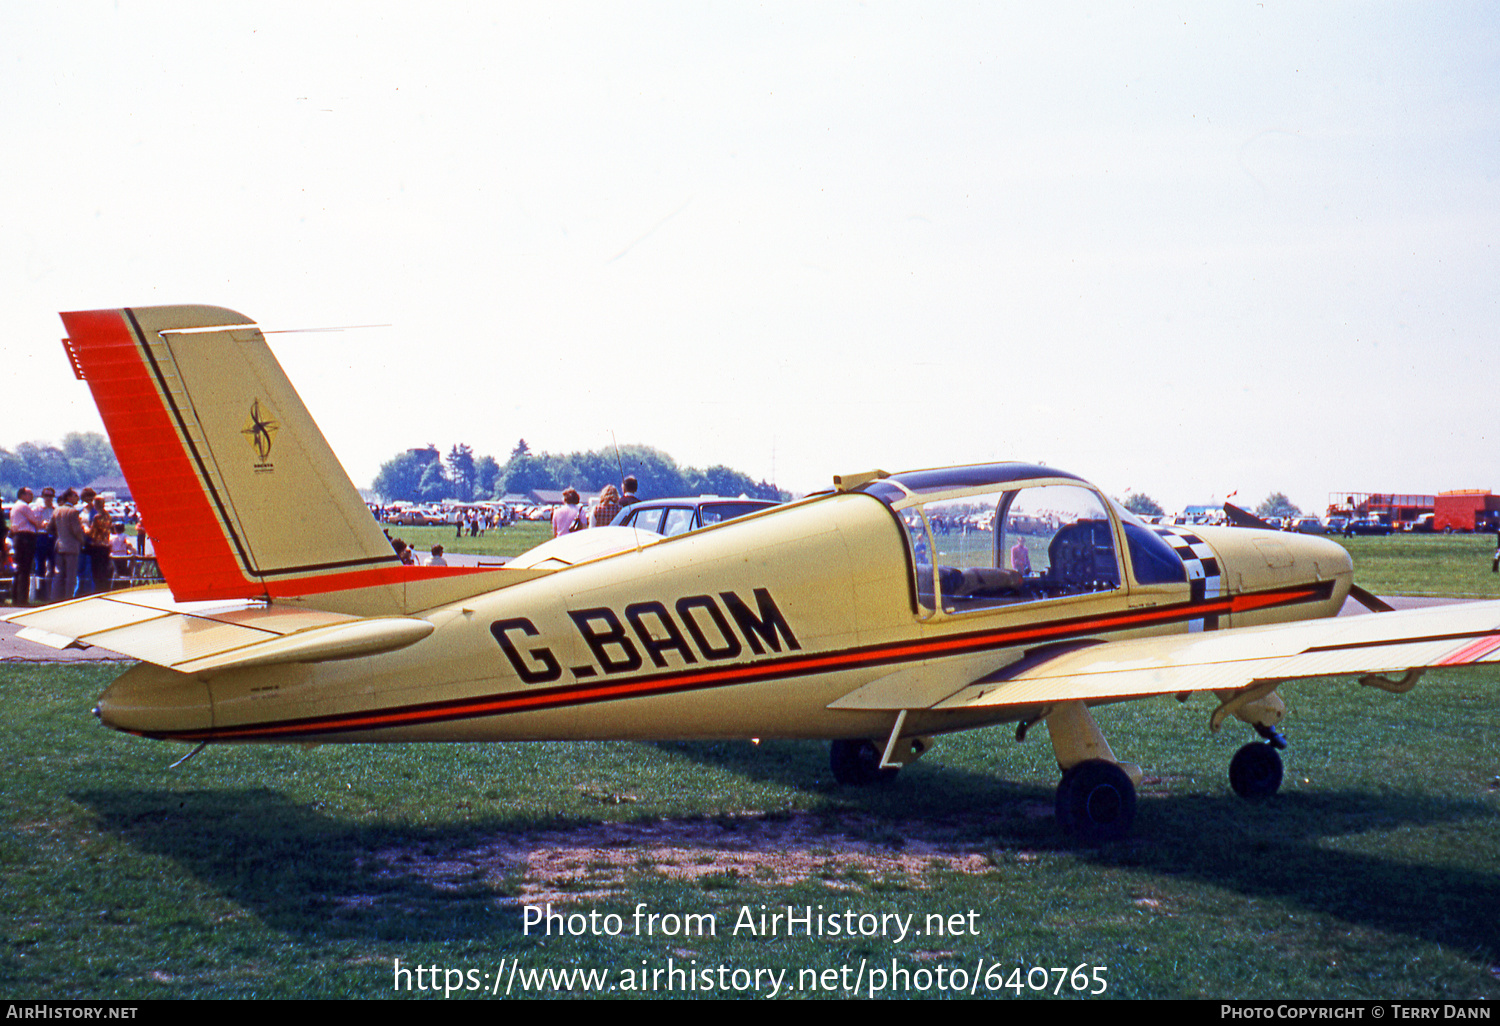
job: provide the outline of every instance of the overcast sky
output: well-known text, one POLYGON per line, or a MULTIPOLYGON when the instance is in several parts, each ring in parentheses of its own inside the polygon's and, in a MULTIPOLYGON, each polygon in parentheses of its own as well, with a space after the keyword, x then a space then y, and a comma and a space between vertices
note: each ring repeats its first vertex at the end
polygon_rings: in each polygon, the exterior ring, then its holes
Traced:
POLYGON ((0 189, 0 353, 11 376, 0 415, 0 446, 101 428, 86 388, 67 369, 56 311, 186 302, 232 307, 273 331, 352 325, 388 326, 268 338, 356 484, 367 486, 383 460, 412 445, 465 443, 503 462, 519 437, 547 452, 650 443, 692 466, 724 463, 798 492, 828 486, 831 474, 1011 459, 1044 462, 1089 477, 1112 495, 1145 490, 1170 508, 1237 495, 1251 507, 1275 489, 1320 512, 1330 491, 1496 489, 1497 200, 1500 196, 1500 16, 1492 4, 1178 3, 1169 4, 829 3, 98 3, 10 0, 0 5, 0 189))

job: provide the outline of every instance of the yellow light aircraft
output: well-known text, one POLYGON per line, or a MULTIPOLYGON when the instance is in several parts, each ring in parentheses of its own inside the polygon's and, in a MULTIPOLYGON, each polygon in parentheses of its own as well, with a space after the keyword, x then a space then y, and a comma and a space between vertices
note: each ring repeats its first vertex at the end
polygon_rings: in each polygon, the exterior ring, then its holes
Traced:
POLYGON ((832 491, 670 539, 622 528, 591 529, 545 543, 500 569, 402 566, 251 320, 222 308, 183 306, 64 313, 67 353, 95 399, 154 544, 167 587, 121 591, 11 614, 27 638, 56 646, 97 645, 142 660, 105 691, 95 710, 105 725, 142 736, 191 742, 511 741, 553 739, 829 738, 834 776, 843 783, 875 782, 924 753, 935 734, 1001 723, 1046 724, 1062 774, 1055 805, 1063 828, 1089 843, 1121 836, 1130 828, 1140 768, 1118 761, 1091 717, 1090 706, 1158 695, 1214 692, 1213 729, 1234 715, 1266 738, 1242 747, 1229 768, 1233 789, 1249 798, 1275 792, 1281 780, 1281 681, 1363 673, 1362 683, 1403 692, 1425 668, 1500 660, 1500 602, 1333 619, 1354 586, 1347 551, 1321 538, 1236 528, 1150 528, 1078 477, 1050 468, 1012 462, 837 478, 832 491))

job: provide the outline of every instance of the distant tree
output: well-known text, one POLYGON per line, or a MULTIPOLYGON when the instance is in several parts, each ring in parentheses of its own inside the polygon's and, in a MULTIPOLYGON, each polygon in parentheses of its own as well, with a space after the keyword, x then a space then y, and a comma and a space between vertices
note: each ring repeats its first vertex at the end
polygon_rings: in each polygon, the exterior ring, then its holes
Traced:
POLYGON ((1273 517, 1301 516, 1302 511, 1283 494, 1278 492, 1270 495, 1254 510, 1255 515, 1262 518, 1273 517))
POLYGON ((692 494, 682 470, 674 459, 667 454, 652 447, 640 445, 626 445, 620 447, 620 466, 621 476, 635 476, 639 483, 639 495, 643 498, 660 498, 692 494))
POLYGON ((475 463, 475 481, 473 493, 475 497, 492 498, 499 498, 495 493, 500 478, 501 468, 495 459, 491 456, 486 455, 478 459, 475 463))
POLYGON ((371 488, 387 501, 435 501, 456 495, 464 499, 576 487, 583 491, 600 491, 607 483, 621 487, 625 476, 637 477, 643 499, 707 493, 783 500, 787 496, 766 481, 754 481, 748 475, 719 464, 704 470, 680 467, 669 455, 649 446, 627 445, 564 455, 533 452, 524 439, 519 439, 503 467, 492 456, 475 456, 470 446, 454 444, 444 461, 435 446, 408 450, 382 465, 371 488))
POLYGON ((68 487, 80 487, 100 477, 119 476, 120 468, 107 438, 99 433, 75 433, 67 434, 61 447, 42 442, 22 442, 12 452, 0 448, 0 487, 8 497, 20 486, 28 486, 39 492, 42 487, 51 486, 61 491, 68 487))
POLYGON ((448 476, 452 484, 452 495, 462 501, 469 502, 475 495, 475 461, 472 448, 465 444, 454 444, 447 457, 448 476))
POLYGON ((718 464, 703 471, 689 470, 685 476, 689 476, 690 493, 701 494, 711 494, 729 497, 745 496, 753 498, 782 499, 782 495, 778 490, 764 482, 756 482, 746 474, 718 464))
POLYGON ((74 469, 64 452, 55 446, 37 442, 23 442, 16 447, 15 456, 21 463, 29 485, 39 492, 41 487, 52 485, 59 493, 66 488, 83 482, 75 480, 74 469))
POLYGON ((74 432, 64 436, 61 449, 74 470, 74 484, 83 484, 100 477, 120 476, 120 468, 108 439, 97 432, 82 433, 74 432))
POLYGON ((445 471, 442 460, 436 460, 426 464, 418 485, 417 496, 420 501, 428 503, 439 502, 454 495, 454 484, 445 471))
POLYGON ((542 460, 530 453, 523 440, 512 453, 511 457, 500 473, 496 490, 502 494, 526 494, 537 489, 558 489, 563 486, 557 484, 550 467, 542 460))
POLYGON ((19 487, 28 484, 22 463, 10 450, 0 449, 0 497, 12 497, 19 487))
POLYGON ((421 449, 410 449, 382 465, 372 484, 372 489, 386 501, 418 501, 425 472, 431 464, 436 463, 441 467, 441 456, 434 445, 421 449))
POLYGON ((559 480, 585 491, 599 491, 608 483, 616 482, 619 476, 614 451, 612 449, 572 453, 553 464, 559 480))
POLYGON ((1129 493, 1123 504, 1128 511, 1143 516, 1160 516, 1165 514, 1165 510, 1154 499, 1147 495, 1139 493, 1129 493))

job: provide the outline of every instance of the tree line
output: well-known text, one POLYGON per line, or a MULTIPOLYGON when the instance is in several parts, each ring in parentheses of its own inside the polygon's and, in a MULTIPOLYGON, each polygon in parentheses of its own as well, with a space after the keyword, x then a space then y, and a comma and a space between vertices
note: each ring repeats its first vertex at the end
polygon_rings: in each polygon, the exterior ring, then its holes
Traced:
MULTIPOLYGON (((1289 500, 1284 493, 1276 492, 1268 496, 1253 512, 1261 518, 1277 517, 1296 517, 1302 514, 1301 509, 1289 500)), ((1130 493, 1122 504, 1127 510, 1138 515, 1164 515, 1165 511, 1159 503, 1148 495, 1137 493, 1130 493)))
POLYGON ((101 477, 121 476, 120 468, 107 438, 96 432, 81 433, 76 432, 65 435, 60 446, 38 441, 23 442, 11 449, 0 448, 0 492, 9 498, 21 487, 30 487, 39 494, 43 487, 52 486, 59 492, 69 487, 81 487, 101 477))
POLYGON ((637 445, 566 454, 533 452, 524 438, 518 442, 503 465, 490 455, 476 456, 470 445, 455 444, 444 457, 434 445, 410 449, 383 463, 371 487, 384 501, 438 502, 447 499, 474 501, 501 498, 508 494, 524 495, 536 489, 559 491, 571 486, 585 492, 600 491, 607 483, 620 487, 625 475, 638 478, 642 498, 710 494, 779 500, 790 497, 772 485, 721 465, 701 469, 679 466, 672 457, 652 447, 637 445))

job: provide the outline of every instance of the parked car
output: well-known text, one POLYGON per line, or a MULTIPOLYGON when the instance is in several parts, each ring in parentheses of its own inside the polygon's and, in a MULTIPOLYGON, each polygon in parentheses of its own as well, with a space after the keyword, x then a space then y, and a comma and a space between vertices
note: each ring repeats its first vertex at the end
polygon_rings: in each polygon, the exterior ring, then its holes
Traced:
POLYGON ((644 500, 622 509, 611 523, 615 526, 630 526, 670 537, 692 530, 739 517, 780 504, 769 500, 741 498, 723 498, 716 496, 644 500))
POLYGON ((1298 533, 1321 535, 1327 533, 1320 518, 1310 516, 1296 518, 1290 529, 1298 533))
POLYGON ((1391 526, 1376 517, 1366 517, 1350 521, 1345 527, 1343 532, 1346 537, 1352 535, 1378 535, 1382 536, 1391 534, 1391 526))
POLYGON ((443 514, 419 507, 411 506, 396 511, 389 515, 387 522, 395 525, 416 526, 426 526, 442 524, 446 522, 443 514))

